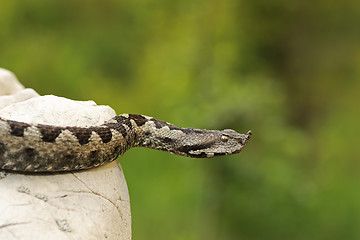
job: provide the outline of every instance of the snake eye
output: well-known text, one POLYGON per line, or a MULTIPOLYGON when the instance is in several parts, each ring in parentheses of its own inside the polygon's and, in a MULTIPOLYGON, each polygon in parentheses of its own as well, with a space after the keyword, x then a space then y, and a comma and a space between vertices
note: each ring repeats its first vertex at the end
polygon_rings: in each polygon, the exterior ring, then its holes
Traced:
POLYGON ((225 143, 226 142, 229 140, 229 137, 225 135, 222 135, 221 137, 221 141, 225 143))

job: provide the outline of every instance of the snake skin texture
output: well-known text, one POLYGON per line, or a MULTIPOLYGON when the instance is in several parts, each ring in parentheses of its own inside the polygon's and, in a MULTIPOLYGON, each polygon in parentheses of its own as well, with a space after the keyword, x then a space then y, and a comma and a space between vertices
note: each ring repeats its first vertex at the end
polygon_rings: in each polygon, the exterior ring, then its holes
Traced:
POLYGON ((247 143, 251 136, 251 131, 241 134, 230 129, 222 130, 208 130, 192 128, 181 128, 166 122, 142 115, 132 114, 122 114, 111 119, 102 125, 85 127, 64 127, 38 124, 36 125, 0 118, 0 169, 21 172, 56 172, 89 169, 103 165, 112 161, 132 147, 145 147, 164 151, 188 157, 203 158, 239 153, 247 143))

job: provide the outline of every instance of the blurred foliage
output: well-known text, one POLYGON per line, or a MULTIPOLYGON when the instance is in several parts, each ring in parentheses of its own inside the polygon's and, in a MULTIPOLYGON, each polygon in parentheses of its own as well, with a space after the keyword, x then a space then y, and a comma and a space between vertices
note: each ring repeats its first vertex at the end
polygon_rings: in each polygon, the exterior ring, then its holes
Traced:
POLYGON ((194 160, 145 149, 131 150, 119 160, 124 167, 132 202, 133 232, 134 239, 205 239, 209 240, 222 239, 360 239, 360 198, 359 181, 360 152, 357 148, 360 129, 359 93, 360 45, 359 36, 360 4, 354 0, 332 1, 325 0, 305 1, 261 0, 188 0, 162 1, 138 0, 134 1, 100 0, 55 1, 39 0, 27 1, 3 0, 0 5, 0 66, 13 71, 24 85, 35 89, 41 94, 53 94, 81 100, 93 99, 99 104, 108 104, 119 113, 140 113, 150 115, 179 125, 206 128, 233 128, 242 132, 252 129, 254 136, 247 148, 240 155, 214 159, 194 160))

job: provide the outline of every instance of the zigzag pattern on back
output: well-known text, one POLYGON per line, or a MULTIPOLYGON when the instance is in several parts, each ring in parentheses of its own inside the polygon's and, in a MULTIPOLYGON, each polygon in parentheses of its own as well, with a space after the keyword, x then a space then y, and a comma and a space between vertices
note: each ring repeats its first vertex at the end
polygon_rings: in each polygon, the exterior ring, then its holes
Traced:
POLYGON ((236 153, 240 152, 250 139, 251 131, 246 134, 241 134, 229 129, 220 131, 191 128, 182 128, 154 118, 136 114, 123 114, 114 117, 102 125, 85 127, 64 127, 40 124, 36 125, 0 118, 0 169, 23 172, 46 172, 69 171, 87 169, 103 165, 114 160, 132 147, 147 147, 189 157, 198 157, 205 158, 236 153))

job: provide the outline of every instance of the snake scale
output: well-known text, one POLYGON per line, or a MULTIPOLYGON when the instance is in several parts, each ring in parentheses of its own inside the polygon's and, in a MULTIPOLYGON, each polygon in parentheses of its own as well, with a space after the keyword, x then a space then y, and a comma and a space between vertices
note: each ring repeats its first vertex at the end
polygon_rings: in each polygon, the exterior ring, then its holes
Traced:
POLYGON ((151 117, 135 114, 122 114, 113 118, 101 125, 85 127, 76 127, 70 126, 66 127, 38 124, 32 124, 10 120, 0 118, 0 169, 21 172, 55 172, 79 170, 97 167, 113 161, 132 147, 145 147, 164 151, 184 156, 198 158, 208 158, 216 156, 239 153, 247 143, 251 136, 251 131, 241 134, 229 129, 220 131, 191 128, 182 128, 151 117))

